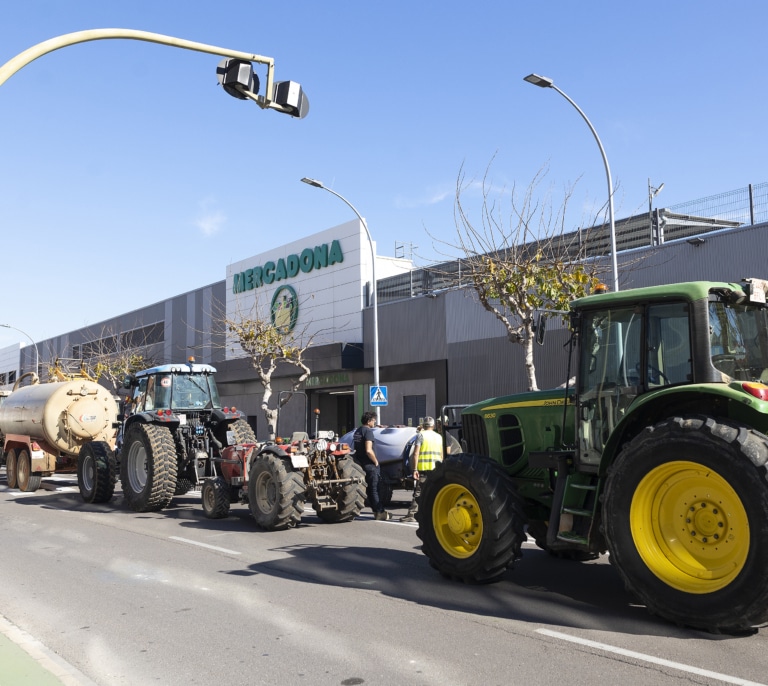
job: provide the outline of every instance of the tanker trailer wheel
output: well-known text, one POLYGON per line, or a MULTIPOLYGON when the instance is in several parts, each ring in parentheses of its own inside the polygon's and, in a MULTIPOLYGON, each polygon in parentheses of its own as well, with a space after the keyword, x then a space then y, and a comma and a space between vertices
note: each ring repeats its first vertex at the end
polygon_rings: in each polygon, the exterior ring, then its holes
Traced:
POLYGON ((357 479, 346 483, 331 485, 331 495, 337 507, 322 509, 318 503, 314 501, 313 506, 319 518, 328 523, 338 523, 352 521, 363 510, 365 499, 365 470, 352 459, 347 457, 336 460, 339 473, 341 479, 357 479))
POLYGON ((94 441, 85 444, 79 452, 77 465, 78 487, 85 503, 102 503, 109 502, 113 496, 116 480, 116 457, 106 442, 94 441))
POLYGON ((423 543, 422 550, 429 559, 431 565, 446 577, 470 583, 489 583, 498 580, 520 555, 521 543, 527 539, 524 530, 525 519, 520 498, 505 471, 495 462, 488 458, 466 453, 462 453, 439 462, 423 483, 416 519, 419 525, 417 534, 423 543))
POLYGON ((17 480, 19 489, 24 492, 33 492, 38 490, 41 484, 42 478, 40 475, 32 474, 30 453, 25 449, 23 449, 18 453, 17 470, 17 480))
POLYGON ((230 487, 226 480, 222 477, 206 478, 202 487, 201 498, 205 516, 211 519, 220 519, 228 516, 230 509, 230 487))
POLYGON ((12 449, 6 452, 6 474, 7 484, 9 488, 17 488, 18 484, 18 476, 17 471, 18 461, 16 449, 12 449))
POLYGON ((120 459, 120 477, 124 498, 131 509, 137 512, 157 511, 167 506, 170 502, 175 490, 177 465, 176 453, 172 435, 167 428, 149 424, 134 423, 129 429, 125 437, 120 459))
POLYGON ((611 558, 628 590, 636 595, 651 612, 676 623, 716 632, 741 632, 768 621, 768 493, 765 468, 768 461, 768 438, 741 425, 704 417, 676 418, 646 428, 624 447, 610 471, 603 500, 603 520, 611 558))
POLYGON ((278 530, 297 525, 300 521, 304 507, 305 488, 301 474, 293 470, 289 460, 285 460, 274 454, 268 452, 255 457, 249 475, 248 494, 250 511, 259 526, 268 530, 278 530))

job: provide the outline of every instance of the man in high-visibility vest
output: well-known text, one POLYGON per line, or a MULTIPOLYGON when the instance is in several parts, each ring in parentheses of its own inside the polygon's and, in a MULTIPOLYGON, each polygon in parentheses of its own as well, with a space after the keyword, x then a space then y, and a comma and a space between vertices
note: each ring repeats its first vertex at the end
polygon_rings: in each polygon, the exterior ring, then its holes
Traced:
MULTIPOLYGON (((422 430, 417 436, 412 456, 410 458, 410 469, 413 475, 414 483, 414 491, 412 501, 409 507, 407 515, 399 521, 414 522, 418 506, 417 500, 421 492, 422 486, 429 472, 434 468, 436 463, 443 460, 443 440, 441 435, 434 431, 436 421, 431 417, 425 417, 422 424, 422 430)), ((446 454, 451 451, 448 447, 446 454)))

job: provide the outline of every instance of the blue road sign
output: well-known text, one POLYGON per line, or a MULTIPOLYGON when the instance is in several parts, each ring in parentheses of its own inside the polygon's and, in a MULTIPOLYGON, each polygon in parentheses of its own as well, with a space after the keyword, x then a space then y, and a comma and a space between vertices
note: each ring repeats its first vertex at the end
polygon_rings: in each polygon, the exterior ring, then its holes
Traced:
POLYGON ((387 390, 387 386, 370 386, 370 405, 374 407, 381 406, 386 406, 388 403, 387 390))

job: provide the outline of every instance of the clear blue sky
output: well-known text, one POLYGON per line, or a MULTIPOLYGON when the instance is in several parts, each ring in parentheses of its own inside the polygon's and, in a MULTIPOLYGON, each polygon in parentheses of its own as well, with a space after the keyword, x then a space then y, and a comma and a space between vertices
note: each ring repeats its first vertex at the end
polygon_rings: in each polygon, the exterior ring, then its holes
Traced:
MULTIPOLYGON (((349 199, 366 218, 381 255, 393 255, 396 241, 415 243, 418 265, 440 258, 428 234, 453 237, 455 184, 462 165, 468 178, 480 178, 491 159, 493 185, 526 187, 538 169, 548 164, 547 185, 558 193, 575 182, 576 223, 606 200, 607 186, 600 153, 585 123, 561 96, 522 81, 531 71, 551 77, 589 115, 605 147, 616 187, 616 219, 648 209, 648 181, 666 186, 655 202, 665 207, 768 180, 764 38, 768 6, 763 0, 720 2, 559 2, 391 0, 385 3, 324 0, 205 2, 193 0, 69 1, 29 0, 5 4, 0 28, 0 64, 43 40, 74 31, 112 27, 138 29, 274 57, 276 79, 300 81, 310 98, 310 115, 302 121, 228 96, 216 84, 217 57, 138 41, 110 40, 72 46, 39 58, 0 87, 0 223, 3 239, 1 322, 17 327, 39 341, 225 278, 226 265, 354 218, 349 208, 331 194, 299 183, 302 176, 316 177, 349 199)), ((26 338, 0 328, 0 347, 26 338)))

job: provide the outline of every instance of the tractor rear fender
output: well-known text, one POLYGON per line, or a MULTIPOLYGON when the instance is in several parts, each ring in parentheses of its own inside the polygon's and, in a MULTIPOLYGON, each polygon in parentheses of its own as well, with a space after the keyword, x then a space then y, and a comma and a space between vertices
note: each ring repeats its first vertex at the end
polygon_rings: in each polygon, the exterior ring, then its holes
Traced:
POLYGON ((227 427, 238 420, 245 420, 245 414, 238 410, 224 412, 221 408, 215 408, 210 411, 208 419, 209 422, 214 431, 219 431, 221 427, 227 427))
POLYGON ((622 446, 640 432, 644 427, 654 425, 666 418, 674 416, 708 416, 730 419, 764 434, 768 434, 768 401, 761 400, 743 389, 741 382, 734 382, 729 385, 718 383, 694 384, 661 389, 640 396, 628 409, 606 443, 601 460, 599 473, 604 475, 621 450, 622 446))
POLYGON ((259 451, 258 455, 269 453, 285 460, 290 460, 291 464, 294 469, 303 469, 308 467, 308 459, 306 454, 294 453, 288 453, 279 446, 271 444, 265 446, 259 451))
POLYGON ((174 414, 166 415, 160 415, 153 412, 142 412, 130 416, 127 420, 124 427, 124 434, 132 423, 154 424, 168 428, 172 433, 179 426, 180 422, 178 416, 174 414))

